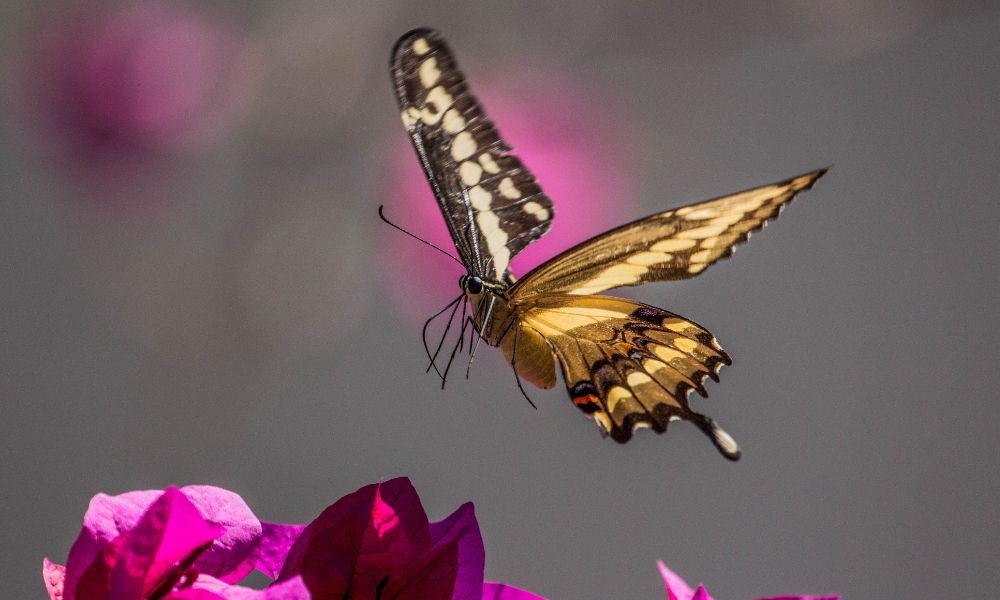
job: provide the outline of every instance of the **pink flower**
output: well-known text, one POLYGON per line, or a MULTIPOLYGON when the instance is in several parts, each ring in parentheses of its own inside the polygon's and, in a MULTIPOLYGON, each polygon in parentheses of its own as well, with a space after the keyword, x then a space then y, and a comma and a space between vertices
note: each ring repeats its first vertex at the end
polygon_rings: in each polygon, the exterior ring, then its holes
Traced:
POLYGON ((251 79, 251 62, 247 43, 204 15, 174 3, 151 1, 127 4, 112 11, 89 10, 77 15, 62 13, 47 26, 40 51, 32 54, 33 81, 48 119, 60 128, 60 133, 77 145, 82 159, 97 151, 182 150, 206 145, 218 140, 241 113, 251 79))
POLYGON ((162 491, 136 491, 115 496, 95 495, 85 516, 83 529, 72 547, 65 567, 43 560, 43 578, 51 600, 157 600, 301 600, 309 598, 459 600, 543 600, 537 596, 503 584, 483 583, 484 549, 472 504, 468 502, 442 521, 430 523, 411 484, 405 477, 367 486, 330 505, 308 526, 260 522, 237 494, 207 485, 162 491), (233 585, 255 569, 277 580, 263 591, 233 585))
POLYGON ((368 485, 346 496, 328 508, 307 526, 288 554, 278 582, 300 575, 315 599, 367 599, 481 600, 483 596, 484 547, 472 504, 466 503, 444 520, 434 523, 429 522, 416 493, 408 479, 398 478, 383 483, 368 485))
MULTIPOLYGON (((656 561, 665 585, 668 600, 713 600, 701 584, 694 592, 685 581, 672 571, 661 561, 656 561)), ((757 600, 840 600, 839 595, 793 595, 762 598, 757 600)))
MULTIPOLYGON (((630 157, 639 150, 627 147, 634 142, 626 111, 618 110, 592 87, 573 82, 553 71, 526 71, 513 75, 498 74, 487 78, 471 77, 472 88, 503 137, 535 175, 544 191, 554 200, 555 214, 551 231, 516 257, 511 265, 517 277, 572 245, 629 220, 633 215, 636 174, 635 161, 630 157)), ((442 255, 397 232, 386 229, 382 246, 389 275, 386 282, 396 303, 413 319, 431 313, 429 302, 458 296, 458 277, 463 274, 460 267, 442 255), (441 289, 450 290, 443 297, 441 289)), ((444 221, 409 140, 399 125, 393 133, 385 205, 386 217, 454 254, 454 248, 444 221)))
POLYGON ((116 496, 96 495, 85 516, 83 529, 71 549, 65 568, 45 560, 43 573, 50 598, 66 600, 172 598, 208 599, 215 598, 236 598, 278 600, 309 597, 301 581, 296 579, 259 591, 231 586, 259 565, 266 573, 270 558, 288 548, 287 539, 301 528, 266 523, 267 530, 276 533, 266 540, 263 536, 265 525, 258 521, 239 496, 224 490, 208 486, 191 486, 178 490, 132 492, 116 496))

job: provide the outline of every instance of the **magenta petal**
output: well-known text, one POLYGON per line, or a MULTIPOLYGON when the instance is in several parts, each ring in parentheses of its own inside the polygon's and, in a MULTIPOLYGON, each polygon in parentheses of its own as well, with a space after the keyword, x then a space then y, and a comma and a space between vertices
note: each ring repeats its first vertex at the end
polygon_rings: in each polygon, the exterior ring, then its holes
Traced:
POLYGON ((544 598, 518 588, 500 583, 490 582, 484 582, 483 589, 482 600, 545 600, 544 598))
MULTIPOLYGON (((260 523, 239 495, 226 490, 211 486, 187 486, 180 490, 198 509, 207 522, 224 526, 225 532, 198 561, 195 566, 201 571, 229 582, 240 580, 253 569, 257 561, 256 554, 262 531, 260 523)), ((117 496, 98 494, 92 499, 84 520, 83 528, 68 555, 66 589, 75 589, 78 579, 106 545, 123 533, 133 529, 150 505, 164 493, 158 490, 131 491, 117 496)))
POLYGON ((349 591, 352 597, 374 597, 378 587, 384 580, 399 581, 404 579, 404 566, 418 553, 430 546, 427 518, 414 489, 407 478, 399 478, 383 483, 366 486, 342 498, 325 510, 305 528, 290 550, 280 573, 279 581, 300 574, 316 598, 341 597, 349 591))
POLYGON ((239 495, 224 489, 212 486, 196 485, 183 487, 180 491, 196 506, 207 522, 224 527, 225 533, 212 544, 211 548, 199 557, 195 565, 198 570, 228 583, 232 583, 242 579, 253 570, 258 560, 258 546, 261 542, 262 524, 239 495))
POLYGON ((656 561, 667 592, 668 600, 693 600, 694 592, 686 582, 682 578, 672 571, 661 561, 656 561))
POLYGON ((168 488, 159 499, 152 504, 134 529, 127 533, 126 543, 112 576, 112 589, 116 597, 139 598, 146 592, 152 591, 173 570, 190 563, 224 532, 222 527, 207 523, 196 506, 175 488, 168 488))
POLYGON ((65 573, 66 567, 50 562, 46 557, 43 561, 43 578, 46 588, 51 600, 62 600, 64 587, 65 573))
POLYGON ((82 530, 70 550, 67 558, 65 587, 67 600, 74 598, 78 581, 91 564, 95 561, 109 543, 123 533, 134 528, 147 509, 164 492, 156 490, 130 492, 116 496, 98 494, 93 497, 84 518, 82 530))
POLYGON ((457 542, 457 569, 452 600, 479 600, 483 595, 483 583, 485 559, 484 545, 472 503, 466 503, 445 519, 439 522, 430 524, 432 547, 457 542))
POLYGON ((458 569, 459 555, 459 545, 457 540, 449 540, 434 547, 429 551, 420 555, 406 566, 405 572, 383 580, 385 584, 383 596, 397 600, 453 600, 458 569))
POLYGON ((310 600, 310 593, 300 577, 295 577, 286 581, 274 584, 263 590, 256 590, 240 586, 231 585, 203 574, 191 588, 174 592, 167 597, 168 600, 310 600))
POLYGON ((757 599, 760 600, 840 600, 840 596, 835 594, 830 594, 826 595, 791 595, 772 597, 757 599))
POLYGON ((305 529, 305 525, 290 525, 262 522, 262 536, 258 551, 258 561, 255 567, 272 579, 276 579, 279 574, 291 547, 305 529))
POLYGON ((708 594, 703 585, 699 585, 699 586, 694 595, 692 600, 711 600, 711 598, 708 594))
POLYGON ((116 598, 138 598, 163 586, 171 586, 207 547, 223 533, 222 528, 206 523, 197 508, 177 489, 169 488, 149 507, 135 526, 104 545, 93 561, 78 573, 72 573, 67 566, 67 585, 70 576, 75 576, 78 582, 65 588, 65 597, 69 600, 112 596, 116 598))

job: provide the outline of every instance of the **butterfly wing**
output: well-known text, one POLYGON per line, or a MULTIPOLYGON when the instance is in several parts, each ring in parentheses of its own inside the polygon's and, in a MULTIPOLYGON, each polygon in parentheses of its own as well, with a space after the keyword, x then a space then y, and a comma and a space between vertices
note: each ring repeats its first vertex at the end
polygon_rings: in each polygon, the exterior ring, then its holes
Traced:
POLYGON ((735 246, 746 241, 752 233, 776 217, 798 192, 809 189, 827 169, 821 169, 783 181, 653 215, 617 228, 587 241, 556 256, 525 275, 510 292, 514 298, 544 293, 593 294, 616 287, 637 285, 646 282, 682 279, 694 276, 719 260, 731 255, 735 246))
POLYGON ((454 242, 464 264, 482 278, 502 282, 511 258, 549 230, 553 213, 552 202, 541 190, 533 175, 511 151, 469 89, 449 48, 437 32, 427 29, 418 29, 404 35, 392 50, 391 71, 404 124, 441 209, 454 242))
POLYGON ((692 421, 709 436, 723 455, 735 461, 740 455, 737 443, 709 418, 692 410, 687 401, 691 389, 707 397, 703 382, 709 377, 717 381, 721 366, 731 364, 730 358, 710 333, 699 325, 675 314, 654 307, 615 297, 546 294, 534 297, 517 306, 518 324, 521 330, 544 340, 561 365, 565 382, 573 403, 596 422, 601 431, 621 443, 627 442, 638 427, 648 427, 659 433, 666 431, 669 421, 679 419, 692 421))

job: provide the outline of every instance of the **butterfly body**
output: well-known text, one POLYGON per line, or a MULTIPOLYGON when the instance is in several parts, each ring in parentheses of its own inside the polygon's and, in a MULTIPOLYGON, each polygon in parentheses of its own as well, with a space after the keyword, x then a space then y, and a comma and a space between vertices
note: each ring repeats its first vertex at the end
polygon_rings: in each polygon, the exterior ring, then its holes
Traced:
POLYGON ((630 440, 635 429, 646 427, 662 434, 672 420, 689 420, 706 433, 724 456, 736 461, 741 454, 735 441, 709 418, 690 408, 687 397, 692 390, 707 397, 704 382, 709 378, 717 381, 720 368, 732 362, 711 333, 696 323, 668 311, 626 299, 600 294, 613 288, 693 277, 730 254, 734 248, 776 216, 798 192, 809 189, 826 169, 656 214, 621 226, 564 251, 515 281, 509 269, 510 259, 549 230, 554 213, 553 205, 533 176, 498 133, 479 102, 472 96, 449 48, 437 32, 421 28, 404 35, 393 49, 391 71, 404 123, 467 273, 459 281, 471 311, 470 323, 486 344, 499 347, 519 378, 542 388, 554 387, 558 365, 573 404, 596 423, 601 432, 622 443, 630 440))

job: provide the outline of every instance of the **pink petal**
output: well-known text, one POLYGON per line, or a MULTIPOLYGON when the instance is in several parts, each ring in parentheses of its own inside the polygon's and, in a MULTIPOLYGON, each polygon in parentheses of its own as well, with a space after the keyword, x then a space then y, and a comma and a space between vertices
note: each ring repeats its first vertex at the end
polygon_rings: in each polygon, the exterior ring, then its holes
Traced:
POLYGON ((164 492, 157 490, 131 492, 115 496, 100 494, 94 496, 84 517, 82 530, 71 548, 67 558, 65 588, 69 600, 73 598, 77 583, 82 575, 101 553, 102 549, 124 532, 133 529, 146 510, 164 492))
POLYGON ((482 600, 545 600, 544 598, 518 588, 504 584, 492 582, 484 582, 482 600))
POLYGON ((483 582, 485 559, 484 545, 472 503, 466 503, 444 520, 430 525, 432 547, 457 542, 457 569, 452 600, 480 600, 483 594, 483 582))
POLYGON ((386 579, 393 582, 405 580, 403 569, 413 558, 430 546, 428 521, 414 489, 407 478, 399 478, 383 483, 366 486, 342 498, 325 510, 305 528, 289 552, 281 571, 279 581, 300 574, 315 597, 340 597, 349 592, 352 597, 374 597, 379 586, 386 579))
POLYGON ((454 597, 459 558, 459 545, 457 540, 451 540, 437 545, 406 566, 405 574, 385 579, 383 596, 397 600, 450 600, 454 597))
POLYGON ((262 522, 262 536, 258 551, 258 561, 255 567, 272 579, 276 579, 281 570, 290 549, 306 527, 302 525, 288 525, 262 522))
POLYGON ((757 599, 760 600, 840 600, 840 596, 835 594, 830 594, 826 595, 791 595, 772 597, 757 599))
POLYGON ((189 566, 223 531, 221 527, 208 524, 194 505, 176 488, 168 488, 148 509, 133 529, 120 535, 102 549, 101 555, 81 575, 78 585, 66 592, 67 599, 103 597, 109 595, 119 598, 140 598, 173 576, 180 577, 185 564, 189 566))
POLYGON ((295 577, 283 582, 273 584, 264 590, 256 590, 240 586, 231 585, 209 576, 201 575, 192 587, 174 592, 167 596, 167 600, 309 600, 311 595, 300 577, 295 577))
POLYGON ((667 592, 668 600, 693 600, 694 592, 686 582, 679 576, 672 571, 661 561, 656 561, 667 592))
MULTIPOLYGON (((257 561, 257 547, 260 542, 263 526, 238 494, 212 486, 187 486, 180 490, 198 509, 207 522, 225 527, 225 532, 198 561, 195 566, 203 572, 230 582, 240 580, 253 569, 257 561)), ((84 520, 83 529, 70 551, 67 563, 66 589, 75 589, 78 579, 100 553, 102 548, 123 533, 132 530, 152 503, 164 493, 158 490, 131 491, 117 496, 98 494, 92 499, 84 520)))
POLYGON ((63 593, 66 567, 50 562, 46 557, 43 561, 43 577, 47 591, 51 600, 63 600, 63 593))
MULTIPOLYGON (((158 500, 149 508, 135 528, 128 533, 128 542, 121 560, 116 567, 112 582, 114 591, 134 590, 140 593, 151 590, 172 570, 181 564, 192 562, 192 558, 203 553, 205 548, 225 532, 221 526, 208 524, 198 509, 185 495, 175 488, 168 488, 158 500)), ((132 597, 126 593, 124 597, 132 597)))
POLYGON ((703 585, 699 585, 699 586, 694 595, 692 600, 711 600, 711 598, 708 594, 703 585))
POLYGON ((261 541, 262 525, 245 502, 239 495, 224 489, 212 486, 196 485, 183 487, 181 491, 198 509, 206 521, 224 528, 225 533, 214 542, 209 550, 199 557, 195 565, 199 571, 220 579, 225 582, 231 583, 239 581, 253 570, 258 560, 258 547, 261 541))

